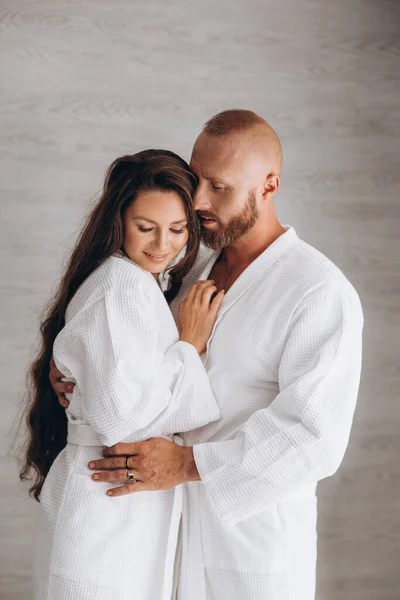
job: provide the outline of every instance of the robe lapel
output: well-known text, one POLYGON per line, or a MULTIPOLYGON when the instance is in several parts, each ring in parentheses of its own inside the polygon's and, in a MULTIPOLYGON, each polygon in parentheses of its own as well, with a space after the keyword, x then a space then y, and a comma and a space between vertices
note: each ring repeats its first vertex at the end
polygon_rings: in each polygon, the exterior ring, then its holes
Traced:
MULTIPOLYGON (((207 345, 206 353, 208 357, 209 348, 218 326, 226 314, 254 283, 258 281, 271 266, 278 259, 299 239, 293 227, 288 226, 287 231, 283 234, 245 269, 226 294, 222 302, 219 310, 218 317, 207 345)), ((204 280, 208 278, 214 264, 221 252, 217 251, 210 258, 200 278, 204 280)))

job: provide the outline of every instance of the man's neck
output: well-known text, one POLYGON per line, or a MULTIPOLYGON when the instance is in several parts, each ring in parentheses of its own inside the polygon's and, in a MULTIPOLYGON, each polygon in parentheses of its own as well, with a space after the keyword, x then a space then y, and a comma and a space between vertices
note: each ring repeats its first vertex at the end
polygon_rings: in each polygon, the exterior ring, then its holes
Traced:
POLYGON ((239 270, 242 271, 260 255, 287 230, 275 219, 274 222, 266 224, 258 222, 244 237, 233 244, 225 248, 221 257, 221 262, 223 262, 228 272, 239 270))

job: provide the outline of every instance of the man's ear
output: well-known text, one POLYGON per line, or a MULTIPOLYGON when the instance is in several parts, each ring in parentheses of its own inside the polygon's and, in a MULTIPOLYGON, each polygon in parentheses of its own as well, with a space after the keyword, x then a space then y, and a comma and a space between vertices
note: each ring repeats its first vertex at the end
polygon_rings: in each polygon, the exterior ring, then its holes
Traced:
POLYGON ((280 177, 276 174, 272 173, 267 176, 264 185, 264 189, 262 194, 264 199, 268 199, 273 197, 279 189, 280 185, 280 177))

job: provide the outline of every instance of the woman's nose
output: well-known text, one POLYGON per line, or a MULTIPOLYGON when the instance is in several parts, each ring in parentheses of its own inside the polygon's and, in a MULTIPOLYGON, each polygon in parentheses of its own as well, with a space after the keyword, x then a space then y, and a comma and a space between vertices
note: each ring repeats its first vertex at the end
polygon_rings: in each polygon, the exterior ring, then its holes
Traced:
POLYGON ((160 253, 165 252, 168 250, 169 246, 169 231, 160 231, 157 235, 155 239, 155 247, 160 253))

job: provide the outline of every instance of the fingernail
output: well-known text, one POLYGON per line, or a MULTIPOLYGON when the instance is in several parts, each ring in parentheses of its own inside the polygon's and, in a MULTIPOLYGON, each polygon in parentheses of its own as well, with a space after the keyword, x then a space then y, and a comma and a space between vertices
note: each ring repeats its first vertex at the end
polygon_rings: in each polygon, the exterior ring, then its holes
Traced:
POLYGON ((113 494, 113 493, 110 489, 108 492, 107 490, 107 495, 110 496, 114 495, 113 494))
POLYGON ((92 469, 94 469, 95 468, 95 464, 92 462, 89 463, 89 468, 92 469))
POLYGON ((99 477, 101 477, 97 474, 95 474, 91 477, 95 480, 99 480, 99 477))
POLYGON ((68 386, 68 391, 72 392, 73 390, 73 386, 74 385, 70 384, 68 386))

